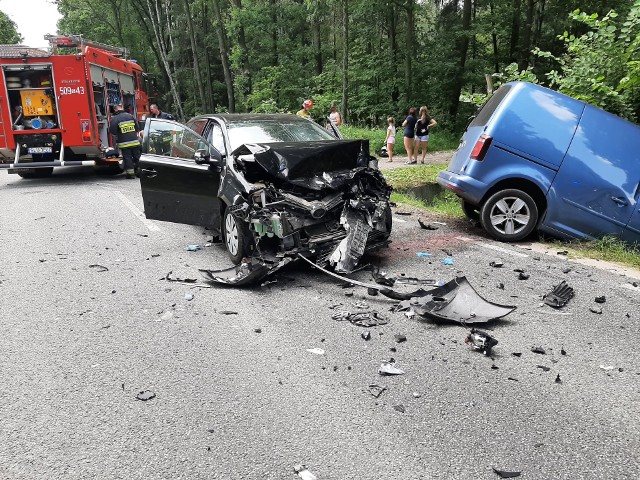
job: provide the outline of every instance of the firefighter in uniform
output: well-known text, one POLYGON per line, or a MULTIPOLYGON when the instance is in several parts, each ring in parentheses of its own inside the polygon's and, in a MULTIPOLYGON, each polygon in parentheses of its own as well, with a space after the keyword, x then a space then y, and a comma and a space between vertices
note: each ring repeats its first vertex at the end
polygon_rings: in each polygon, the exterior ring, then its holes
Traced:
POLYGON ((139 138, 140 127, 134 116, 129 113, 125 112, 122 104, 118 104, 113 107, 115 113, 111 118, 109 129, 110 133, 116 137, 117 146, 120 150, 122 155, 125 168, 126 178, 133 179, 137 174, 139 177, 139 169, 138 164, 141 154, 141 144, 139 138))

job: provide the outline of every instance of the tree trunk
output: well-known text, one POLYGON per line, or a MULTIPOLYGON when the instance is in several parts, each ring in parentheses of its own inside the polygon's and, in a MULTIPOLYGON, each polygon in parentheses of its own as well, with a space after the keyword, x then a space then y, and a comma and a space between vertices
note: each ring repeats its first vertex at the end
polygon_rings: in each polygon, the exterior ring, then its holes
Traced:
POLYGON ((463 15, 462 34, 458 43, 459 62, 458 63, 457 71, 452 83, 452 92, 450 102, 450 114, 455 119, 458 110, 460 94, 462 90, 464 79, 464 74, 469 44, 469 34, 471 25, 472 5, 472 0, 464 0, 463 7, 463 15))
POLYGON ((517 56, 519 39, 520 35, 521 15, 521 0, 513 0, 513 9, 511 33, 510 44, 509 56, 509 60, 511 63, 517 61, 517 56))
POLYGON ((235 113, 235 99, 232 76, 229 61, 226 31, 220 7, 219 0, 212 0, 212 6, 214 11, 214 15, 217 25, 216 29, 218 38, 220 56, 227 90, 228 106, 229 112, 235 113))
POLYGON ((522 70, 526 69, 529 65, 529 60, 531 52, 531 42, 535 8, 535 0, 527 0, 527 5, 525 25, 522 46, 520 54, 519 67, 522 70))
POLYGON ((389 5, 389 13, 388 17, 389 27, 390 53, 390 61, 393 84, 391 95, 391 99, 394 105, 396 105, 399 99, 399 92, 397 78, 398 69, 397 68, 398 53, 397 38, 397 28, 396 9, 395 4, 391 3, 389 5))
MULTIPOLYGON (((247 80, 246 89, 244 93, 246 95, 250 95, 252 91, 252 72, 250 64, 249 53, 246 42, 244 26, 240 23, 238 33, 238 43, 241 54, 241 63, 243 71, 243 74, 247 80)), ((233 0, 237 10, 242 10, 241 0, 233 0)))
POLYGON ((315 74, 320 75, 323 70, 323 65, 321 43, 321 24, 319 20, 315 14, 312 18, 313 23, 311 28, 312 32, 312 42, 314 54, 315 74))
MULTIPOLYGON (((499 73, 500 69, 499 62, 499 53, 497 35, 495 24, 495 21, 494 21, 492 25, 492 44, 493 48, 494 70, 495 73, 499 73)), ((494 6, 494 0, 490 0, 490 4, 491 18, 495 19, 494 6)))
MULTIPOLYGON (((532 41, 532 47, 536 47, 538 43, 541 33, 542 29, 545 6, 545 0, 539 0, 538 5, 536 12, 535 24, 532 41)), ((536 57, 533 55, 529 55, 530 60, 529 62, 531 66, 535 66, 535 61, 536 57)))
MULTIPOLYGON (((206 80, 205 85, 206 93, 207 111, 211 112, 215 110, 215 105, 213 93, 211 65, 210 50, 209 48, 204 48, 205 62, 205 74, 206 80)), ((202 0, 203 13, 202 22, 202 31, 206 32, 210 25, 208 7, 208 0, 202 0)), ((205 35, 205 46, 207 43, 205 35)))
POLYGON ((277 4, 278 0, 269 0, 271 16, 271 55, 272 59, 271 62, 272 66, 278 65, 278 39, 277 22, 278 18, 277 11, 277 4))
POLYGON ((342 65, 343 76, 342 87, 342 94, 341 111, 342 121, 346 123, 348 120, 348 90, 349 84, 348 80, 349 66, 349 33, 348 35, 349 27, 349 9, 348 0, 343 0, 342 21, 343 38, 342 65))
POLYGON ((185 11, 187 18, 187 23, 193 57, 194 81, 197 87, 200 103, 200 109, 206 110, 204 90, 202 83, 202 77, 200 71, 200 67, 198 55, 198 50, 196 40, 194 27, 190 9, 189 0, 183 0, 185 7, 185 11))
POLYGON ((413 83, 412 70, 412 61, 415 55, 415 0, 407 0, 405 7, 407 14, 407 19, 405 55, 405 100, 407 103, 411 102, 413 94, 412 83, 413 83))
POLYGON ((152 0, 146 0, 148 8, 149 16, 152 25, 163 67, 167 75, 172 96, 173 95, 175 112, 179 118, 183 118, 184 115, 180 98, 177 79, 175 79, 168 60, 168 52, 166 43, 161 28, 165 19, 163 19, 161 5, 159 4, 160 0, 155 0, 152 6, 152 0))

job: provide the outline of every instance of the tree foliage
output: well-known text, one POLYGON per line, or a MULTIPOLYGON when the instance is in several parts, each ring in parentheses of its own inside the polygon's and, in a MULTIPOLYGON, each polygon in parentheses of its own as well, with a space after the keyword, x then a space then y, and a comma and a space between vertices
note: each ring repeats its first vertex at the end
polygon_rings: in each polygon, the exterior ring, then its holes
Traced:
POLYGON ((160 107, 184 117, 214 111, 296 112, 305 98, 314 99, 313 115, 321 121, 334 103, 348 123, 382 127, 389 115, 402 119, 409 107, 427 105, 440 126, 454 130, 462 128, 468 115, 475 107, 471 100, 486 96, 485 75, 494 75, 496 83, 514 78, 535 80, 628 116, 636 112, 639 69, 637 55, 637 0, 57 0, 62 17, 59 33, 77 33, 104 43, 126 46, 147 70, 158 78, 160 107), (588 57, 607 59, 599 72, 597 63, 589 64, 588 57), (574 12, 578 8, 598 15, 594 16, 574 12), (608 14, 614 5, 618 13, 608 14))
POLYGON ((21 35, 18 33, 17 26, 5 13, 0 11, 0 44, 17 44, 21 43, 23 39, 21 35))

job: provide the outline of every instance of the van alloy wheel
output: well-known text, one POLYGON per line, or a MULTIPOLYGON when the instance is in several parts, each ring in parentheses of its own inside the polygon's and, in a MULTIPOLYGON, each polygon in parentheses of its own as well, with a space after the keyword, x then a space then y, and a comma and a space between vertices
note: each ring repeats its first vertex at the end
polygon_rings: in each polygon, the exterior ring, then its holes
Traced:
POLYGON ((481 221, 484 228, 492 237, 502 241, 516 241, 521 240, 530 234, 537 225, 538 217, 538 210, 534 200, 526 192, 516 189, 500 190, 486 201, 481 210, 481 221))

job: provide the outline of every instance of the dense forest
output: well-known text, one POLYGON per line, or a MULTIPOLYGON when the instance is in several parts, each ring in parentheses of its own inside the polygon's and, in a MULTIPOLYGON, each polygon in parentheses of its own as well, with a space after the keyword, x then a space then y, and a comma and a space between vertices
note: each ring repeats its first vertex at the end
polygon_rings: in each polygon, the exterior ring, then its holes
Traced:
POLYGON ((127 47, 135 59, 157 79, 158 103, 181 118, 212 111, 296 112, 305 98, 312 98, 316 106, 312 112, 319 116, 328 114, 330 105, 335 103, 346 121, 358 125, 382 125, 389 114, 398 117, 410 106, 428 105, 443 127, 457 131, 477 104, 486 98, 488 77, 496 84, 516 78, 534 81, 583 99, 636 122, 640 111, 640 0, 56 0, 62 17, 58 25, 59 33, 81 34, 92 40, 127 47))

